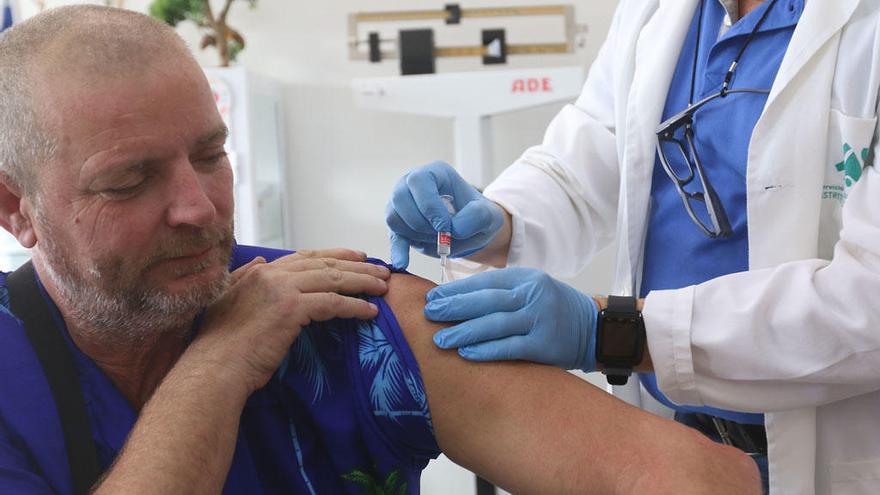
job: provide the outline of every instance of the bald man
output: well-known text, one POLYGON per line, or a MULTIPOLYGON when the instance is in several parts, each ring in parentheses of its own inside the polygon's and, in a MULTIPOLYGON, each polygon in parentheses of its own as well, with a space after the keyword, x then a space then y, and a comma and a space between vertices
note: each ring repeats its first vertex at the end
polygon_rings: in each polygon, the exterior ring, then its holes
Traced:
MULTIPOLYGON (((349 249, 290 253, 235 244, 232 238, 232 173, 224 151, 226 132, 202 72, 173 30, 147 16, 103 7, 79 6, 51 10, 12 28, 0 41, 0 224, 33 252, 33 272, 18 272, 38 284, 40 301, 46 303, 73 363, 101 476, 92 488, 104 493, 417 493, 420 470, 442 450, 456 461, 515 493, 758 493, 755 465, 740 451, 718 445, 679 425, 638 411, 574 377, 556 369, 524 363, 471 364, 433 346, 430 338, 439 327, 421 316, 429 282, 390 271, 386 265, 349 249)), ((59 415, 39 360, 8 300, 25 297, 1 277, 0 294, 0 493, 73 493, 75 489, 59 415)))

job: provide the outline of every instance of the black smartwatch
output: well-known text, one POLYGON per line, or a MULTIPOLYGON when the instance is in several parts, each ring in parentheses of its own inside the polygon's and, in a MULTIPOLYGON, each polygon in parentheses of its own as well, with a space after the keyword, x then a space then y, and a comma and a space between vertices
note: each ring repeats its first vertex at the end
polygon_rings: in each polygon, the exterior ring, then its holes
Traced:
POLYGON ((608 296, 608 306, 598 314, 596 345, 596 360, 603 365, 608 383, 614 385, 622 385, 626 384, 633 368, 641 363, 646 339, 644 322, 640 311, 636 310, 636 297, 608 296))

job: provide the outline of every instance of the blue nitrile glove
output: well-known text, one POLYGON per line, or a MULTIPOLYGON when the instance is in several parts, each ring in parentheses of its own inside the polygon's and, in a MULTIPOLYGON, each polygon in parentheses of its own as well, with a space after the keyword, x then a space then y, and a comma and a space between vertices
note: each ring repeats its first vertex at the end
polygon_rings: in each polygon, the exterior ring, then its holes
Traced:
POLYGON ((434 343, 444 349, 457 348, 462 357, 475 361, 512 360, 518 359, 549 364, 565 369, 579 369, 592 372, 595 368, 595 338, 598 307, 592 298, 538 270, 525 268, 510 268, 480 273, 467 278, 436 287, 427 294, 427 303, 424 312, 427 319, 444 322, 460 322, 435 334, 434 343))
POLYGON ((503 225, 504 217, 500 207, 483 196, 478 190, 468 183, 448 164, 437 161, 411 171, 399 180, 386 207, 386 221, 391 231, 391 260, 394 267, 404 270, 409 264, 409 246, 427 255, 437 257, 437 232, 452 232, 451 257, 469 256, 488 245, 503 225), (451 217, 440 196, 451 195, 454 199, 455 215, 451 217))

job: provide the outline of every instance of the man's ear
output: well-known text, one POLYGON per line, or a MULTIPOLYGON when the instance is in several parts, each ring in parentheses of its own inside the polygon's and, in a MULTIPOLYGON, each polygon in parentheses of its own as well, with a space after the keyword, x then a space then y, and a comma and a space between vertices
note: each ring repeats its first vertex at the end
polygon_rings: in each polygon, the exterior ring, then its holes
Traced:
POLYGON ((0 226, 11 233, 24 248, 32 248, 36 243, 36 234, 31 220, 33 209, 30 200, 22 198, 22 193, 5 174, 0 173, 0 226))

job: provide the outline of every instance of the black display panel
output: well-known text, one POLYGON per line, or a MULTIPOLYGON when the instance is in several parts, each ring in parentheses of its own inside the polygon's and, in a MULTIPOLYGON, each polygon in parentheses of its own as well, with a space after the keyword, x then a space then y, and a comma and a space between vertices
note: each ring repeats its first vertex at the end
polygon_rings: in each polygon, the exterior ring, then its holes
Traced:
POLYGON ((621 318, 612 316, 604 318, 603 325, 604 330, 603 334, 604 338, 602 343, 601 354, 607 357, 611 357, 630 358, 637 354, 637 349, 636 345, 640 343, 641 338, 639 332, 633 332, 632 328, 638 324, 638 319, 630 317, 621 318))

